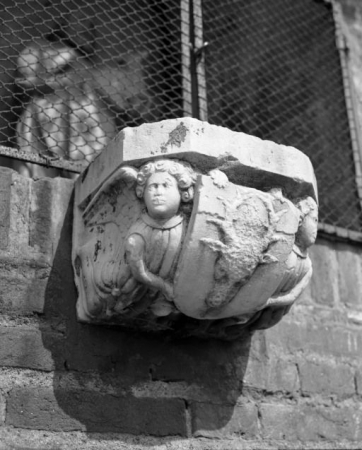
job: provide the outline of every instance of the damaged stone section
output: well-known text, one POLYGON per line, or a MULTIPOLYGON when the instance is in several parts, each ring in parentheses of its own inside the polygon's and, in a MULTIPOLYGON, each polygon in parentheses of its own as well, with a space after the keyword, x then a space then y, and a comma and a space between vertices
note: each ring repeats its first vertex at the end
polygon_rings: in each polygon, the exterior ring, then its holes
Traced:
POLYGON ((186 127, 182 121, 174 130, 169 133, 169 138, 167 142, 165 144, 161 145, 161 153, 167 153, 168 151, 168 146, 172 146, 181 147, 182 142, 186 141, 185 140, 188 129, 186 127))
POLYGON ((165 331, 175 334, 234 339, 248 329, 264 329, 276 324, 291 307, 309 282, 313 271, 307 250, 316 240, 318 215, 316 179, 308 157, 294 148, 284 146, 189 118, 181 118, 124 129, 76 182, 74 215, 73 260, 75 279, 79 295, 77 305, 78 319, 85 322, 124 326, 151 331, 165 331))

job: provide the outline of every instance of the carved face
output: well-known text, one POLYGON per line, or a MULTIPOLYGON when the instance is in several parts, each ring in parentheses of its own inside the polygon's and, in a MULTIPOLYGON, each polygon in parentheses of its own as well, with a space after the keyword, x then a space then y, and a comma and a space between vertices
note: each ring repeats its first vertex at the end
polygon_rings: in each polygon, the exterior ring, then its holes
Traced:
POLYGON ((309 247, 314 244, 317 236, 318 224, 318 212, 315 210, 311 210, 305 217, 300 226, 298 232, 298 241, 301 246, 305 248, 309 247))
POLYGON ((157 220, 166 220, 172 217, 177 213, 180 204, 181 198, 176 179, 173 176, 166 172, 155 172, 148 178, 144 194, 144 200, 150 217, 157 220))

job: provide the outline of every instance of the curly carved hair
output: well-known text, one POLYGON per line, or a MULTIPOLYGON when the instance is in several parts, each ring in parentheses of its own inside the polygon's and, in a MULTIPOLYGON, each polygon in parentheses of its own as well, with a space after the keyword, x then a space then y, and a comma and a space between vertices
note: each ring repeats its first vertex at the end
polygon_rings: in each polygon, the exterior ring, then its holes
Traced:
POLYGON ((178 187, 181 197, 181 201, 186 203, 192 201, 194 196, 194 186, 196 179, 196 174, 192 168, 188 163, 176 160, 162 159, 155 161, 149 162, 140 167, 137 177, 136 195, 140 198, 143 198, 145 188, 148 180, 151 175, 156 172, 167 172, 176 179, 178 187))

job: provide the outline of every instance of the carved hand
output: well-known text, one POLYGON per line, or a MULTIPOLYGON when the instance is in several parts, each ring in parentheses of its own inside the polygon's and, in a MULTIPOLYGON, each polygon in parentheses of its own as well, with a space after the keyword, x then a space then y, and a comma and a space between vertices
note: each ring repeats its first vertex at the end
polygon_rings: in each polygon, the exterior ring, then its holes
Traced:
POLYGON ((133 277, 138 281, 162 292, 168 301, 173 301, 173 285, 160 277, 150 272, 145 265, 143 257, 145 248, 146 245, 142 236, 138 234, 133 234, 128 239, 126 245, 126 260, 130 267, 133 277))

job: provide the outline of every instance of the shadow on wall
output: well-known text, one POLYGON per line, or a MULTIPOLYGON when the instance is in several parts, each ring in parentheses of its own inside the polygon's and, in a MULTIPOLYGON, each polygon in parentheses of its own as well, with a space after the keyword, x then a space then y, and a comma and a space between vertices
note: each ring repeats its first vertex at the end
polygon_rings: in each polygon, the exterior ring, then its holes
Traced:
MULTIPOLYGON (((91 433, 120 433, 162 436, 177 436, 206 435, 227 426, 234 412, 235 405, 244 390, 242 382, 248 361, 251 338, 247 333, 243 339, 233 343, 213 340, 204 341, 193 338, 173 340, 164 336, 140 334, 115 328, 82 324, 76 320, 75 305, 77 296, 71 262, 72 208, 71 200, 65 219, 46 290, 42 338, 44 347, 51 352, 54 367, 52 386, 37 389, 32 398, 27 398, 28 417, 32 417, 31 428, 59 431, 81 430, 91 433)), ((246 436, 252 432, 250 424, 256 422, 257 411, 254 404, 247 403, 242 406, 243 424, 238 426, 238 434, 243 427, 246 436)))

